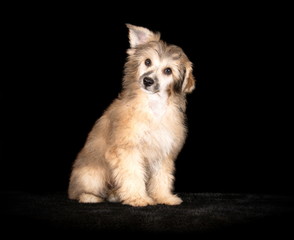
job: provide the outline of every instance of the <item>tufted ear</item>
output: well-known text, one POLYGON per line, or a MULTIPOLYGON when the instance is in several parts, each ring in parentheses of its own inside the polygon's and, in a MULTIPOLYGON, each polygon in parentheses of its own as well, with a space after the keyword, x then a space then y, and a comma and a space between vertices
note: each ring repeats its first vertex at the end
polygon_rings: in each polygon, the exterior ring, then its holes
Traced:
POLYGON ((195 88, 195 83, 196 81, 193 75, 192 70, 192 66, 190 66, 192 65, 188 66, 186 71, 185 78, 183 83, 182 90, 185 93, 191 93, 195 88))
POLYGON ((131 48, 134 48, 139 45, 144 44, 150 41, 159 41, 160 39, 160 33, 155 33, 146 28, 132 25, 130 24, 126 24, 129 30, 129 40, 131 48))

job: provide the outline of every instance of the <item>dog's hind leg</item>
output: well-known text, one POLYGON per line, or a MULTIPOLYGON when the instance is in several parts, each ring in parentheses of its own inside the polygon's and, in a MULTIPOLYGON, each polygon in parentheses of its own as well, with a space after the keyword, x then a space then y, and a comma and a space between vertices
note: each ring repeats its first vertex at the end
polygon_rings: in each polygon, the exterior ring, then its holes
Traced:
POLYGON ((108 179, 106 169, 96 164, 95 165, 81 166, 77 167, 73 169, 70 181, 69 189, 68 194, 69 192, 69 198, 77 200, 82 203, 95 203, 102 202, 104 197, 107 190, 107 184, 108 179))
POLYGON ((78 199, 80 203, 97 203, 105 201, 101 198, 92 194, 84 193, 83 193, 79 195, 79 199, 78 199))

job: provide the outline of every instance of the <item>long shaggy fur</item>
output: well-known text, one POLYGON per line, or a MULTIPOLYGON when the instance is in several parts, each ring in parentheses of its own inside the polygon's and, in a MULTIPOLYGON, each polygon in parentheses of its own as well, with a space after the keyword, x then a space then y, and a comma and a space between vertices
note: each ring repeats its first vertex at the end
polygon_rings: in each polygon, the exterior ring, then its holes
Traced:
POLYGON ((184 53, 181 48, 174 45, 169 45, 162 41, 159 33, 155 33, 145 28, 127 24, 129 31, 130 48, 127 52, 128 56, 125 66, 123 82, 123 89, 119 96, 109 107, 95 124, 87 139, 84 147, 78 155, 73 165, 68 192, 70 198, 85 203, 101 202, 105 200, 136 206, 143 206, 155 204, 161 204, 176 205, 182 202, 180 198, 172 193, 174 177, 174 162, 184 143, 187 132, 185 122, 186 94, 194 90, 195 82, 192 72, 192 64, 184 53))

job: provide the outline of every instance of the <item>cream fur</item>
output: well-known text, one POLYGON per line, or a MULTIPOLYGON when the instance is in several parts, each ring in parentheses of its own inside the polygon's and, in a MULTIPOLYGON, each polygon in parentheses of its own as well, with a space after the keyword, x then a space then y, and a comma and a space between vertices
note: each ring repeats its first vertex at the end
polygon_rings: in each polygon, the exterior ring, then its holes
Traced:
POLYGON ((145 28, 128 24, 131 49, 127 50, 129 55, 125 67, 125 75, 123 81, 123 90, 119 97, 111 104, 94 126, 88 137, 84 147, 78 155, 74 163, 70 179, 68 194, 70 199, 75 199, 81 202, 99 202, 106 200, 113 202, 119 201, 132 206, 143 206, 155 204, 161 204, 176 205, 182 202, 180 198, 172 193, 174 178, 174 162, 185 141, 187 131, 185 125, 185 116, 186 94, 194 90, 195 82, 192 72, 192 64, 180 48, 173 45, 168 45, 160 40, 160 34, 152 32, 145 28), (155 80, 155 84, 149 87, 145 86, 143 80, 146 75, 155 80), (148 58, 153 62, 150 67, 143 63, 148 58), (172 69, 172 74, 168 75, 163 72, 168 67, 172 69))

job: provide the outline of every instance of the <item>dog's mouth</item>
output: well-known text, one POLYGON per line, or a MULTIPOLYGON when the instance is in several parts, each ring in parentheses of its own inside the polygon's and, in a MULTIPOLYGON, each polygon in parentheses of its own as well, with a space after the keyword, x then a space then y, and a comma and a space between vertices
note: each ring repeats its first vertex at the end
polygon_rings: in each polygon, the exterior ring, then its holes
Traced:
POLYGON ((143 90, 147 91, 149 93, 153 93, 151 94, 155 93, 158 93, 160 90, 159 84, 155 84, 151 86, 146 86, 143 84, 142 86, 143 90))

